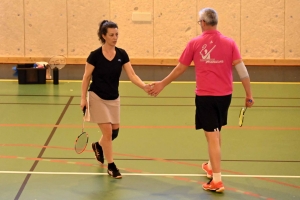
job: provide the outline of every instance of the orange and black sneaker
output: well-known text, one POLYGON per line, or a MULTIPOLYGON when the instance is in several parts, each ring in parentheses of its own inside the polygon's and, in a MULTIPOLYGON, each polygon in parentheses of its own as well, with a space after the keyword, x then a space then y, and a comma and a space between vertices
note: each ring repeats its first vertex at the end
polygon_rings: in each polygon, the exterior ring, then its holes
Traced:
POLYGON ((207 178, 212 179, 213 175, 212 177, 213 174, 212 169, 209 169, 208 164, 209 163, 203 163, 202 166, 202 168, 206 173, 207 178))
POLYGON ((216 183, 215 183, 212 178, 208 183, 203 184, 202 187, 204 190, 208 190, 217 192, 219 193, 224 191, 225 189, 223 184, 222 181, 220 181, 216 183))

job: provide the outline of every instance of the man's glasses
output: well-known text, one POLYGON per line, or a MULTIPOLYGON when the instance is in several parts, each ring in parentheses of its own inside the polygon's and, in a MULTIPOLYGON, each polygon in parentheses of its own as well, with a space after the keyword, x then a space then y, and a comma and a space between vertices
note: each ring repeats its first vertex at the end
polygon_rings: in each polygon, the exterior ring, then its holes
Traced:
POLYGON ((204 20, 201 20, 197 21, 197 22, 200 26, 202 21, 206 22, 204 20))

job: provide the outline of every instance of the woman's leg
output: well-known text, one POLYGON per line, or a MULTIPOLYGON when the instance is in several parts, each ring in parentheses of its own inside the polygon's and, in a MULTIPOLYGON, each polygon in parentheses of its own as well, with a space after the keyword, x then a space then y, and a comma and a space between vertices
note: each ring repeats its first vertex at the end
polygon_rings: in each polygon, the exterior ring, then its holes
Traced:
POLYGON ((115 161, 113 161, 112 138, 112 124, 108 123, 104 124, 98 124, 99 127, 102 133, 102 135, 99 141, 99 143, 101 146, 103 150, 103 152, 108 163, 111 163, 115 161))
POLYGON ((119 129, 119 124, 98 124, 99 127, 102 133, 102 135, 99 141, 99 143, 102 148, 104 152, 105 157, 108 163, 109 163, 113 162, 113 158, 112 154, 113 150, 112 145, 112 138, 113 130, 115 130, 119 129), (107 157, 108 156, 110 157, 107 157))
POLYGON ((107 171, 109 175, 117 179, 123 178, 119 171, 114 162, 113 157, 112 135, 112 129, 118 127, 118 125, 106 124, 98 124, 99 128, 100 128, 102 133, 102 137, 100 138, 99 143, 101 146, 103 150, 103 152, 108 163, 108 169, 107 171))
POLYGON ((112 124, 112 140, 116 139, 118 136, 119 128, 119 124, 112 124))
MULTIPOLYGON (((102 164, 104 164, 104 158, 102 145, 99 144, 104 136, 104 133, 106 136, 109 131, 109 127, 106 127, 108 124, 101 126, 103 125, 99 124, 98 125, 102 133, 102 135, 99 141, 92 144, 92 147, 95 153, 95 156, 97 160, 98 161, 102 164), (103 129, 105 133, 101 130, 103 129), (101 127, 104 127, 102 129, 101 128, 101 127)), ((111 125, 112 129, 112 134, 111 140, 113 140, 118 136, 119 128, 119 124, 113 124, 111 125)), ((109 137, 108 135, 107 137, 109 137)))

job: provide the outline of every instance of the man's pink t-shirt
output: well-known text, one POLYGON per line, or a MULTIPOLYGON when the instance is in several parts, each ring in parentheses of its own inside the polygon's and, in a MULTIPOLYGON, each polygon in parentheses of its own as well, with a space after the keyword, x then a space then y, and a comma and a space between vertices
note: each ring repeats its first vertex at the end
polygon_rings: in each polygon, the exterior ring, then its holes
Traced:
POLYGON ((233 80, 232 69, 232 65, 233 61, 241 59, 240 53, 236 44, 232 39, 222 35, 219 31, 215 30, 209 30, 211 31, 206 31, 201 35, 191 40, 188 44, 181 56, 179 62, 187 66, 189 66, 193 60, 195 65, 196 83, 196 88, 195 93, 199 96, 223 96, 227 95, 232 94, 232 84, 233 80))

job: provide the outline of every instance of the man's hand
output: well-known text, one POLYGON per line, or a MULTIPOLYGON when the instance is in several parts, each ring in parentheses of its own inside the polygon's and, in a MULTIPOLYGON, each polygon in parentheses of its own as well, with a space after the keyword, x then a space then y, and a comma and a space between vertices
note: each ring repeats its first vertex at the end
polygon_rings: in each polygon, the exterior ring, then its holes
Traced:
POLYGON ((254 101, 253 97, 246 97, 245 100, 245 106, 249 108, 251 108, 253 106, 254 102, 254 101))
POLYGON ((157 81, 159 82, 154 82, 150 84, 150 91, 149 89, 148 94, 154 97, 155 97, 163 90, 165 86, 163 85, 162 81, 157 81))

